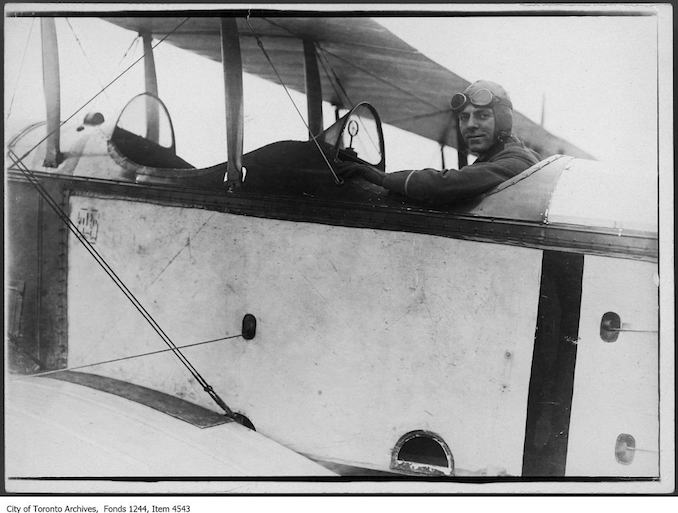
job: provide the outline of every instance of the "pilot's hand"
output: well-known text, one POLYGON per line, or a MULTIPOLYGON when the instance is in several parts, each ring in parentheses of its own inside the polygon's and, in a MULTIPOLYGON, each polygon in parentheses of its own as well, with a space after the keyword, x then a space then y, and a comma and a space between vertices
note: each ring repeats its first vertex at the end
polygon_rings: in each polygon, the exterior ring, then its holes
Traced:
POLYGON ((349 179, 358 176, 362 176, 362 169, 363 165, 353 162, 345 162, 339 161, 335 162, 334 169, 338 176, 349 179))
POLYGON ((351 162, 340 162, 335 165, 335 170, 340 177, 345 178, 351 178, 355 176, 359 176, 370 182, 380 186, 383 184, 385 173, 377 168, 373 166, 351 162))

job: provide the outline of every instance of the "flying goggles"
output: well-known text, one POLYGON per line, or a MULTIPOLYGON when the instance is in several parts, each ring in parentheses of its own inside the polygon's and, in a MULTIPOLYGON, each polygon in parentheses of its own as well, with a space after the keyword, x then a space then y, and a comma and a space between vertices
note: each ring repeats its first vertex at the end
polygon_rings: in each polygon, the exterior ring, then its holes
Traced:
POLYGON ((488 89, 484 88, 476 90, 469 94, 461 93, 454 94, 450 102, 453 112, 460 112, 466 105, 471 104, 476 107, 487 107, 497 103, 503 103, 512 108, 511 101, 495 95, 488 89))

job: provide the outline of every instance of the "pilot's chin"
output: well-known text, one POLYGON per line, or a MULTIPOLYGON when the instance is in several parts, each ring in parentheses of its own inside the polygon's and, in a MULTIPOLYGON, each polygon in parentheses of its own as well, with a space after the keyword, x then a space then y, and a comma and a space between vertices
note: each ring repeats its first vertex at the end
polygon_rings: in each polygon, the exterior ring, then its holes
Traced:
POLYGON ((474 156, 478 156, 482 151, 482 149, 478 149, 477 147, 473 147, 476 145, 469 145, 467 142, 467 149, 468 153, 474 155, 474 156))
POLYGON ((477 141, 465 139, 466 147, 468 152, 476 156, 480 154, 483 151, 482 144, 477 144, 477 141))

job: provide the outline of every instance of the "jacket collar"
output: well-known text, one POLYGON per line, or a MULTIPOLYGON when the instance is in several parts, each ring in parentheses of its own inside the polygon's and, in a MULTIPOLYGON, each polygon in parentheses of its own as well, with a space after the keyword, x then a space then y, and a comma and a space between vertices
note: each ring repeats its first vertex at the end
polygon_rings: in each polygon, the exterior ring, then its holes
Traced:
POLYGON ((516 139, 513 135, 509 135, 509 136, 505 138, 499 139, 485 152, 479 155, 475 162, 484 162, 489 160, 504 149, 508 145, 515 144, 519 144, 519 140, 516 139))

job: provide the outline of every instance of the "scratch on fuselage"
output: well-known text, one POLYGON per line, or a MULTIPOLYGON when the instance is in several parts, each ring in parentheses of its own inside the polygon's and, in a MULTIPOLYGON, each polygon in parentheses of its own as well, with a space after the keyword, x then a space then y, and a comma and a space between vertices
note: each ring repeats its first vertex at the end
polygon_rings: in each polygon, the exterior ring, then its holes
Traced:
POLYGON ((162 275, 166 270, 183 251, 188 248, 190 253, 190 248, 191 236, 195 237, 208 223, 212 218, 215 214, 208 216, 208 218, 192 235, 188 235, 186 242, 168 261, 155 278, 149 283, 149 287, 153 285, 162 275))
POLYGON ((308 283, 320 298, 325 302, 327 301, 326 299, 315 286, 312 282, 312 281, 308 279, 304 274, 303 276, 304 280, 308 283))

